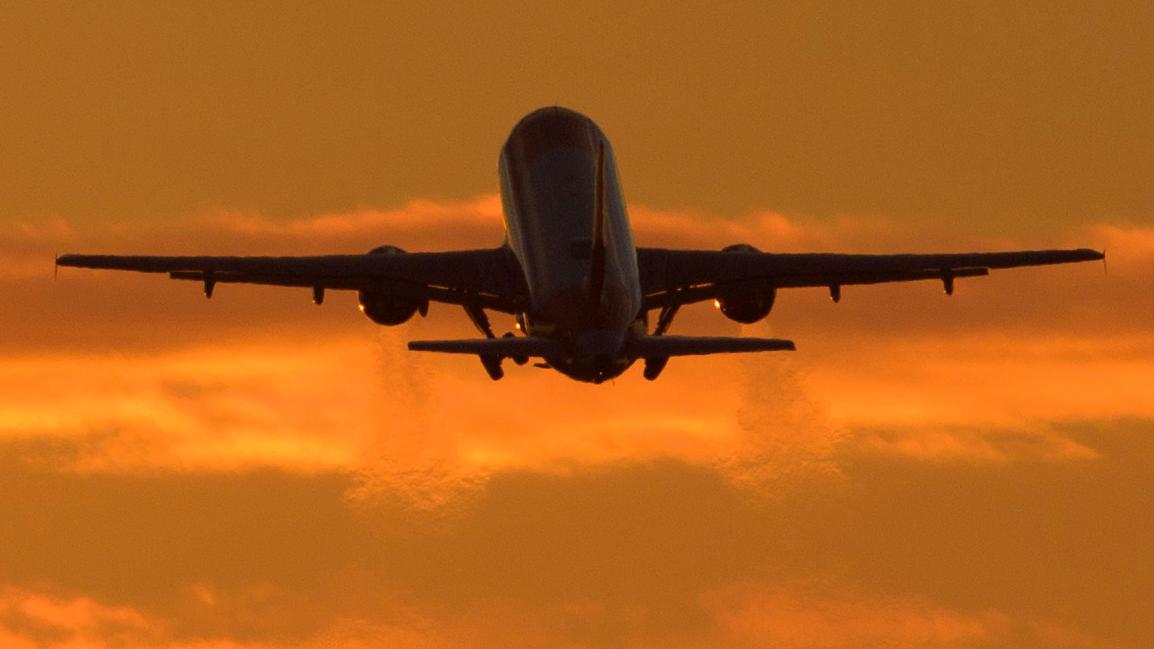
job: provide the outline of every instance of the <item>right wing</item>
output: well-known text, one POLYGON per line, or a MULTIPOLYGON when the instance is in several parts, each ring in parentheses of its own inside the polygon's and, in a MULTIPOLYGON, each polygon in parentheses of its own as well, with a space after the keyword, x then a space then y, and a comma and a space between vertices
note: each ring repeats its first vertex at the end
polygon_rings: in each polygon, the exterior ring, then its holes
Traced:
POLYGON ((492 249, 440 252, 279 257, 65 255, 56 259, 58 266, 165 273, 174 279, 204 282, 207 295, 216 283, 240 283, 311 288, 318 293, 326 289, 386 291, 396 295, 452 304, 471 305, 511 313, 522 307, 528 296, 516 258, 504 247, 492 249))
POLYGON ((1089 261, 1104 259, 1103 253, 1088 249, 1023 251, 987 253, 907 254, 767 253, 752 251, 723 251, 640 248, 637 254, 646 309, 679 305, 715 298, 734 291, 808 287, 828 287, 833 295, 840 295, 840 286, 848 285, 936 279, 944 282, 947 292, 952 292, 954 278, 985 275, 995 269, 1089 261))

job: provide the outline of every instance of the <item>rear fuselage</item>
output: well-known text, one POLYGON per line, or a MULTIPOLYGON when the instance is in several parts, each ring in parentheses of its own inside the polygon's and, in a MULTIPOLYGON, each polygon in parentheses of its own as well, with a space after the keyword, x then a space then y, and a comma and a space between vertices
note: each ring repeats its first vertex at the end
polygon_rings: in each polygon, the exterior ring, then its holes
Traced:
POLYGON ((507 245, 520 263, 529 290, 529 309, 517 317, 529 335, 555 338, 565 343, 569 353, 563 357, 547 359, 552 367, 575 379, 598 382, 617 376, 631 364, 622 351, 626 336, 645 333, 645 316, 637 266, 637 258, 611 148, 603 133, 589 118, 568 109, 549 107, 530 113, 515 126, 501 152, 499 166, 507 245), (605 258, 603 284, 591 281, 596 191, 603 191, 605 258), (598 150, 604 151, 600 183, 598 180, 598 150), (590 286, 603 287, 593 295, 590 286))

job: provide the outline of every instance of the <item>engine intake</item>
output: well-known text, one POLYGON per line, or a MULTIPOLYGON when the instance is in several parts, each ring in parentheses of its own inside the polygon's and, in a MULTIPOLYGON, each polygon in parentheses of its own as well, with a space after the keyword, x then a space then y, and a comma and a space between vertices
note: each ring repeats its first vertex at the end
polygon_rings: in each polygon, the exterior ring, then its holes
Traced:
MULTIPOLYGON (((719 294, 716 299, 716 304, 723 314, 731 320, 744 324, 753 324, 767 317, 773 307, 776 297, 776 289, 772 287, 761 287, 753 288, 738 288, 719 294)), ((728 253, 760 253, 760 250, 749 244, 736 244, 725 247, 722 251, 728 253)))
MULTIPOLYGON (((387 326, 394 326, 402 324, 410 319, 419 311, 423 315, 427 312, 428 302, 424 299, 395 295, 386 290, 359 290, 358 294, 359 308, 372 321, 377 324, 387 326)), ((368 254, 405 254, 404 250, 396 246, 388 245, 384 245, 371 249, 368 254)))
POLYGON ((771 310, 775 301, 776 293, 774 288, 751 291, 736 292, 732 294, 718 296, 717 305, 723 314, 731 320, 744 324, 753 324, 767 317, 771 310))

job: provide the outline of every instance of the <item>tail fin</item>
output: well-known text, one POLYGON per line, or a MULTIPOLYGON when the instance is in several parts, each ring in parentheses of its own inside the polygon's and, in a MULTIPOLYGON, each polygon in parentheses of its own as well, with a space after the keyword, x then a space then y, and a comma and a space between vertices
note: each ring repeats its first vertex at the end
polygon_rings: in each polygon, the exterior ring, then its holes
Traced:
POLYGON ((588 298, 591 304, 600 304, 604 286, 606 267, 606 244, 605 240, 606 212, 605 187, 605 146, 604 141, 599 141, 597 151, 594 184, 593 209, 593 230, 591 242, 590 269, 588 288, 588 298))

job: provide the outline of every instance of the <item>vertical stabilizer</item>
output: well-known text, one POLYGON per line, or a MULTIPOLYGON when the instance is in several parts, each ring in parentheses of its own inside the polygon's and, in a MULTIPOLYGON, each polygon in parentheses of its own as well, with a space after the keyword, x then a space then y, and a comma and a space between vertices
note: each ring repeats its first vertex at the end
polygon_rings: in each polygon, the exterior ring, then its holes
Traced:
POLYGON ((588 281, 588 298, 590 303, 595 305, 601 302, 606 270, 606 243, 605 239, 606 225, 605 168, 605 143, 599 140, 597 149, 594 181, 593 210, 593 229, 591 241, 590 270, 588 281))

